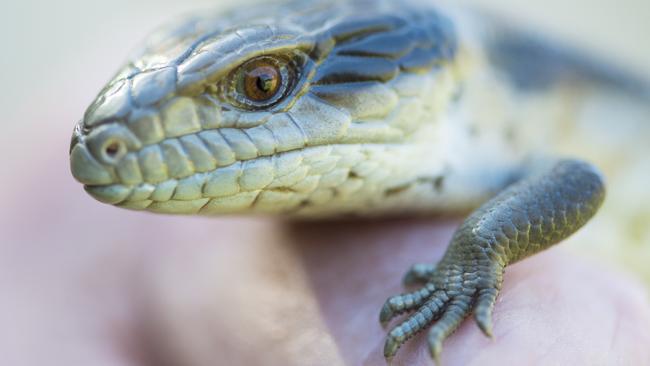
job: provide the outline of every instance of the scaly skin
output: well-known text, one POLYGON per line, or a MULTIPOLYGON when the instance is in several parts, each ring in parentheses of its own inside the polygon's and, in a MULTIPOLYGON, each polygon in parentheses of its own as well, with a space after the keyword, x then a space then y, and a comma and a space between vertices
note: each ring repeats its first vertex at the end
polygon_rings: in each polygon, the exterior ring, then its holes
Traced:
POLYGON ((593 64, 584 65, 574 56, 553 51, 546 60, 541 48, 518 48, 527 42, 492 24, 451 8, 443 11, 415 2, 345 0, 337 1, 297 1, 187 19, 157 33, 100 94, 75 129, 70 153, 72 172, 90 194, 101 201, 125 208, 177 214, 267 213, 311 217, 460 211, 482 205, 459 227, 444 258, 436 265, 417 265, 406 275, 406 283, 422 283, 420 290, 388 299, 379 318, 385 325, 395 316, 413 310, 412 316, 389 332, 384 355, 390 359, 406 339, 433 323, 428 337, 432 356, 437 360, 444 340, 472 311, 483 332, 491 335, 491 313, 507 265, 535 253, 571 235, 593 216, 605 197, 602 176, 589 164, 576 160, 539 158, 554 150, 555 140, 570 133, 566 120, 578 121, 580 113, 573 106, 584 102, 589 89, 596 85, 622 93, 636 92, 638 87, 593 64), (268 59, 281 77, 277 91, 263 101, 251 97, 246 88, 245 69, 268 59))

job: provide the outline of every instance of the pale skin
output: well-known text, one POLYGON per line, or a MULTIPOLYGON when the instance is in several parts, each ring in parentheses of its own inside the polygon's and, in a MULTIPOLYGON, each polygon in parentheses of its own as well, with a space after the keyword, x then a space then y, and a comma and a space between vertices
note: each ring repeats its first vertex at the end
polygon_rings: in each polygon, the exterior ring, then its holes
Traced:
MULTIPOLYGON (((432 262, 440 257, 459 220, 439 218, 287 225, 274 220, 183 218, 129 212, 101 205, 88 198, 66 174, 66 159, 48 151, 62 151, 59 146, 44 146, 41 156, 28 163, 48 174, 56 196, 38 190, 38 181, 18 174, 8 182, 11 191, 20 188, 36 193, 30 202, 7 198, 2 231, 7 237, 1 246, 10 253, 3 259, 1 289, 7 296, 1 301, 5 327, 0 330, 1 355, 16 365, 41 364, 110 364, 147 365, 156 359, 160 364, 207 365, 216 358, 239 364, 317 364, 384 365, 382 350, 385 334, 378 323, 378 310, 386 297, 402 290, 397 280, 413 262, 432 262)), ((650 359, 650 305, 646 294, 637 280, 574 254, 564 244, 507 268, 503 289, 495 308, 494 335, 498 342, 487 339, 469 318, 446 343, 442 359, 444 365, 529 363, 538 364, 640 364, 650 359)), ((394 360, 394 365, 430 365, 425 333, 407 344, 394 360)))

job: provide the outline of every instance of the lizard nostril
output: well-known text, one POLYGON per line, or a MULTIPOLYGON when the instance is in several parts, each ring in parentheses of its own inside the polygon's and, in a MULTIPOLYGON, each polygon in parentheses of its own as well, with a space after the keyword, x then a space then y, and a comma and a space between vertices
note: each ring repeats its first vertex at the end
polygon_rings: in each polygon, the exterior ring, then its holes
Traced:
POLYGON ((131 151, 139 149, 141 147, 140 143, 134 135, 124 126, 117 123, 112 123, 98 126, 92 130, 88 135, 84 136, 82 143, 86 144, 89 150, 98 162, 109 165, 116 165, 131 151))
POLYGON ((117 140, 111 139, 106 142, 102 150, 102 159, 109 163, 115 163, 121 159, 127 152, 127 148, 124 142, 117 140))
POLYGON ((119 144, 115 142, 113 142, 106 147, 105 151, 107 155, 111 157, 115 157, 118 154, 119 150, 119 144))

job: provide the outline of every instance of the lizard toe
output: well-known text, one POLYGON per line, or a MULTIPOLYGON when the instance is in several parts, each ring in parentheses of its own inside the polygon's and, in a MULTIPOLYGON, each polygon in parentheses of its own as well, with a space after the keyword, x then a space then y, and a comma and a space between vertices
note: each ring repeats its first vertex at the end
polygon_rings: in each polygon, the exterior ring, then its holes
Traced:
POLYGON ((430 281, 435 271, 436 266, 434 264, 424 263, 420 263, 412 266, 403 278, 402 282, 404 286, 423 285, 430 281))
POLYGON ((384 304, 380 313, 380 322, 384 328, 387 326, 389 322, 397 316, 409 311, 416 309, 427 301, 435 291, 435 286, 431 283, 429 283, 417 290, 407 293, 390 297, 384 304))
POLYGON ((493 339, 492 324, 492 314, 498 293, 498 288, 487 288, 479 290, 474 311, 474 317, 479 327, 486 336, 493 339))
POLYGON ((400 347, 409 339, 424 329, 434 321, 439 318, 444 310, 449 298, 444 291, 435 291, 429 299, 420 306, 405 320, 390 331, 387 336, 384 348, 384 355, 387 359, 391 359, 397 352, 400 347))
POLYGON ((471 298, 462 295, 449 302, 440 318, 430 329, 427 340, 431 356, 438 365, 440 364, 440 357, 442 350, 442 343, 448 336, 456 330, 471 311, 471 298))

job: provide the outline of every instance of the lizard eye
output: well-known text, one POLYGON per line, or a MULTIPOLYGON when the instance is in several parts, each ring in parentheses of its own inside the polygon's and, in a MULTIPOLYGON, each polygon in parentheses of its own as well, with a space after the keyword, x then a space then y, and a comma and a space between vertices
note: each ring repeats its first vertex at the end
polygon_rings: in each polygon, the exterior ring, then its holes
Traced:
POLYGON ((245 64, 243 79, 244 77, 243 86, 246 97, 257 102, 262 102, 271 99, 278 91, 282 82, 282 77, 278 68, 274 65, 261 61, 245 64))
POLYGON ((274 106, 282 101, 292 90, 298 77, 298 69, 297 60, 281 56, 259 56, 244 63, 238 67, 231 73, 225 86, 224 94, 230 103, 239 108, 257 110, 274 106))

